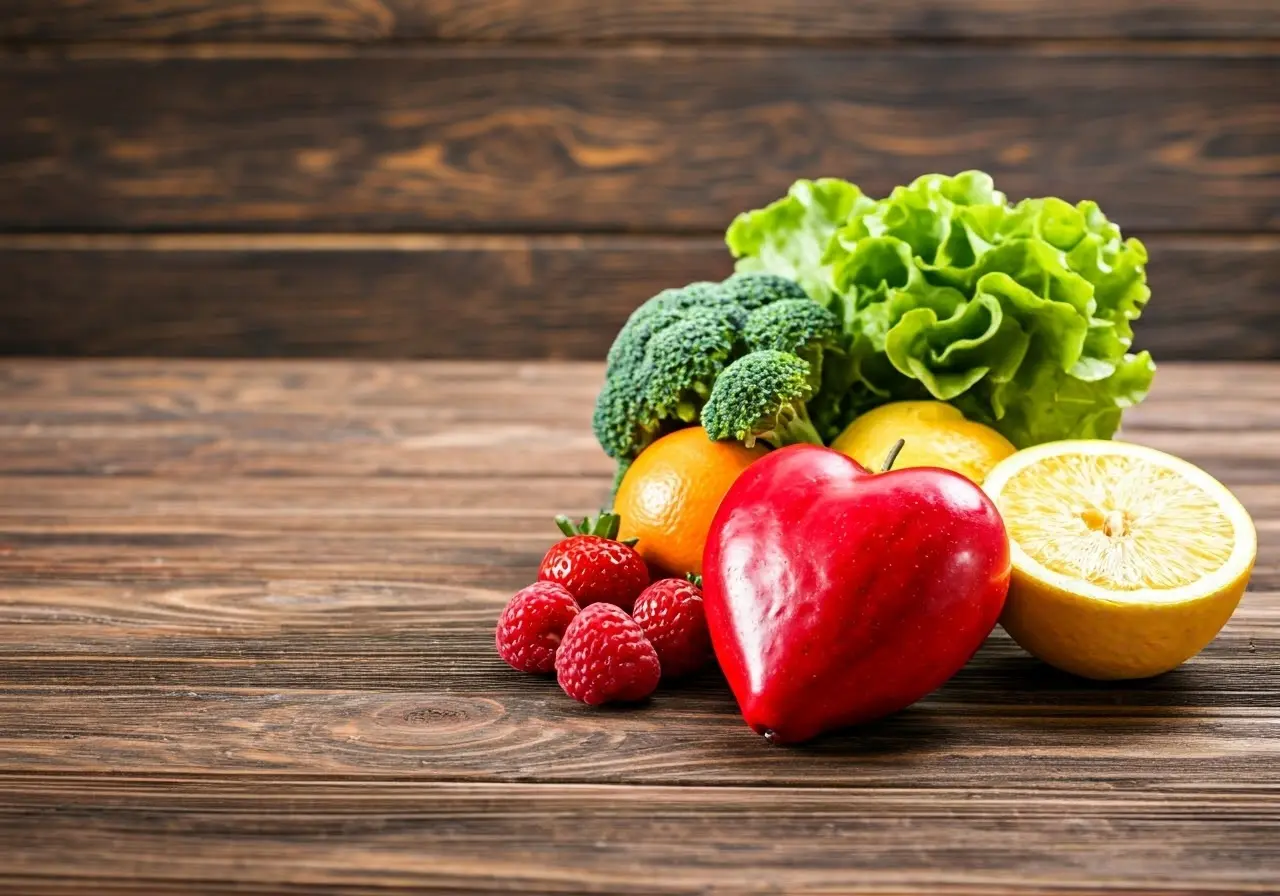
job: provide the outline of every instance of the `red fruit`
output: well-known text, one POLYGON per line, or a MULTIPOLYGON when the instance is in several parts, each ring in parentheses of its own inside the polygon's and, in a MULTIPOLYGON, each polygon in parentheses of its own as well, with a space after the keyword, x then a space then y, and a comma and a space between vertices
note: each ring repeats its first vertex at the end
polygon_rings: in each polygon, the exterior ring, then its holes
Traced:
POLYGON ((569 590, 553 582, 537 582, 519 591, 511 598, 499 619, 496 631, 497 650, 502 659, 519 671, 542 674, 551 672, 555 667, 556 652, 569 625, 581 611, 569 590))
POLYGON ((575 618, 566 631, 555 661, 558 682, 567 695, 589 705, 598 705, 612 701, 638 701, 648 697, 656 688, 662 673, 658 656, 639 625, 618 607, 607 603, 597 603, 586 608, 575 618))
POLYGON ((576 528, 564 517, 556 518, 562 530, 571 536, 552 546, 543 559, 538 572, 538 580, 558 583, 569 589, 582 608, 598 602, 610 603, 630 612, 637 597, 650 582, 649 571, 643 559, 630 545, 614 540, 618 527, 618 517, 603 513, 598 521, 585 520, 576 528))
POLYGON ((811 445, 794 445, 773 452, 749 467, 729 490, 712 524, 703 569, 707 618, 716 654, 748 724, 774 742, 800 742, 828 730, 867 721, 900 710, 941 685, 967 662, 993 629, 1004 603, 1011 573, 1008 536, 996 508, 980 488, 961 475, 936 468, 909 468, 875 475, 841 453, 811 445))
POLYGON ((668 680, 682 677, 698 671, 711 659, 712 651, 701 589, 685 579, 670 578, 655 582, 643 591, 635 603, 633 617, 654 647, 661 665, 663 678, 668 680))

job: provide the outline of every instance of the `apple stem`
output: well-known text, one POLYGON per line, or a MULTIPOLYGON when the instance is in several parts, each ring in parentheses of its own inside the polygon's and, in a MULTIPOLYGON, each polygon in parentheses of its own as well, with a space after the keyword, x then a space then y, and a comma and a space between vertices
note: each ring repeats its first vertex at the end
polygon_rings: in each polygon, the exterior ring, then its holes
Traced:
POLYGON ((886 457, 881 470, 882 473, 887 472, 891 469, 905 445, 905 439, 899 439, 890 449, 886 457))

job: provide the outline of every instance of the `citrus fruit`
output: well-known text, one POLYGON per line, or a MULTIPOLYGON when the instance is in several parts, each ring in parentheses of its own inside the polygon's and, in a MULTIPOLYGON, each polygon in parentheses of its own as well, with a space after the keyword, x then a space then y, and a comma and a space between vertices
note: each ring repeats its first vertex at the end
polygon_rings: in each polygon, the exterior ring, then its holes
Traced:
POLYGON ((953 470, 980 484, 989 470, 997 463, 1015 452, 1015 447, 998 432, 982 424, 967 420, 957 409, 943 402, 929 401, 901 401, 880 406, 858 417, 834 440, 830 447, 851 457, 870 470, 879 470, 894 442, 903 439, 905 444, 895 463, 894 468, 930 466, 953 470))
POLYGON ((994 467, 983 485, 1003 516, 1011 543, 1013 577, 1001 624, 1024 649, 1057 668, 1093 679, 1143 678, 1171 670, 1203 649, 1229 619, 1246 588, 1256 553, 1256 532, 1247 511, 1222 483, 1188 462, 1144 446, 1117 441, 1089 440, 1047 443, 1018 452, 994 467))
POLYGON ((673 432, 650 445, 637 458, 622 478, 614 502, 614 510, 621 518, 619 539, 638 538, 636 549, 652 567, 670 574, 701 573, 702 554, 713 517, 724 495, 743 470, 768 450, 764 445, 748 448, 734 441, 711 441, 702 427, 691 427, 673 432))

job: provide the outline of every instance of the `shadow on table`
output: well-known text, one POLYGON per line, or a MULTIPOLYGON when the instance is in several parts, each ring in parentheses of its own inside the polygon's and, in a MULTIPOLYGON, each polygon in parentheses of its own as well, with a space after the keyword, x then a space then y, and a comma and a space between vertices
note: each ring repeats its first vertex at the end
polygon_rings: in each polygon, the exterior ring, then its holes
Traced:
POLYGON ((968 667, 932 695, 893 716, 826 736, 799 748, 809 754, 853 756, 883 755, 894 750, 935 755, 952 747, 968 750, 986 743, 1003 748, 1023 745, 1028 749, 1103 739, 1110 745, 1165 736, 1171 720, 1205 719, 1216 715, 1215 700, 1221 701, 1221 682, 1210 667, 1186 666, 1146 680, 1106 682, 1083 679, 1053 668, 1026 654, 990 656, 968 667))
MULTIPOLYGON (((1029 746, 1078 741, 1102 736, 1112 743, 1147 738, 1167 731, 1170 721, 1214 717, 1221 702, 1222 677, 1212 662, 1194 660, 1174 671, 1146 680, 1110 682, 1092 681, 1061 672, 1022 652, 1005 638, 997 634, 971 662, 939 690, 896 715, 821 737, 808 744, 786 748, 810 755, 864 757, 906 752, 937 755, 951 748, 971 748, 986 742, 1005 747, 1021 742, 1029 746)), ((714 668, 686 682, 663 686, 662 696, 672 708, 696 705, 738 714, 720 670, 714 668)))

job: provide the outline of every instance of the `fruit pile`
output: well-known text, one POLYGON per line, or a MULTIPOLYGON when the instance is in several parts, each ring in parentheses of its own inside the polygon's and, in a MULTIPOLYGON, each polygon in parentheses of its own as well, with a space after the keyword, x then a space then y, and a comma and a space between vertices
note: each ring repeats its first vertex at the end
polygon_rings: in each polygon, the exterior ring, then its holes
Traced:
POLYGON ((641 701, 653 693, 661 680, 673 681, 701 670, 713 656, 700 587, 690 579, 666 578, 651 582, 648 566, 630 544, 617 540, 619 516, 603 513, 595 520, 585 519, 576 526, 563 516, 556 520, 567 537, 549 549, 539 568, 538 581, 513 595, 497 623, 496 642, 500 657, 518 671, 536 674, 555 673, 561 687, 570 697, 592 706, 614 701, 641 701))
POLYGON ((1131 353, 1132 324, 1148 300, 1144 249, 1105 218, 1095 204, 1036 198, 1011 205, 979 171, 953 177, 926 176, 876 202, 845 181, 801 181, 782 201, 738 217, 727 236, 740 271, 725 281, 665 290, 635 310, 613 344, 592 423, 602 448, 619 463, 612 512, 574 526, 560 519, 567 538, 547 552, 536 582, 513 597, 497 626, 497 650, 516 670, 555 675, 566 694, 588 704, 643 700, 659 685, 717 660, 749 726, 772 743, 792 743, 899 711, 939 687, 969 661, 998 623, 1029 653, 1062 670, 1093 679, 1141 679, 1171 670, 1203 649, 1227 622, 1247 587, 1256 552, 1256 532, 1247 511, 1219 481, 1182 459, 1113 438, 1124 410, 1143 399, 1155 368, 1147 353, 1131 353))

